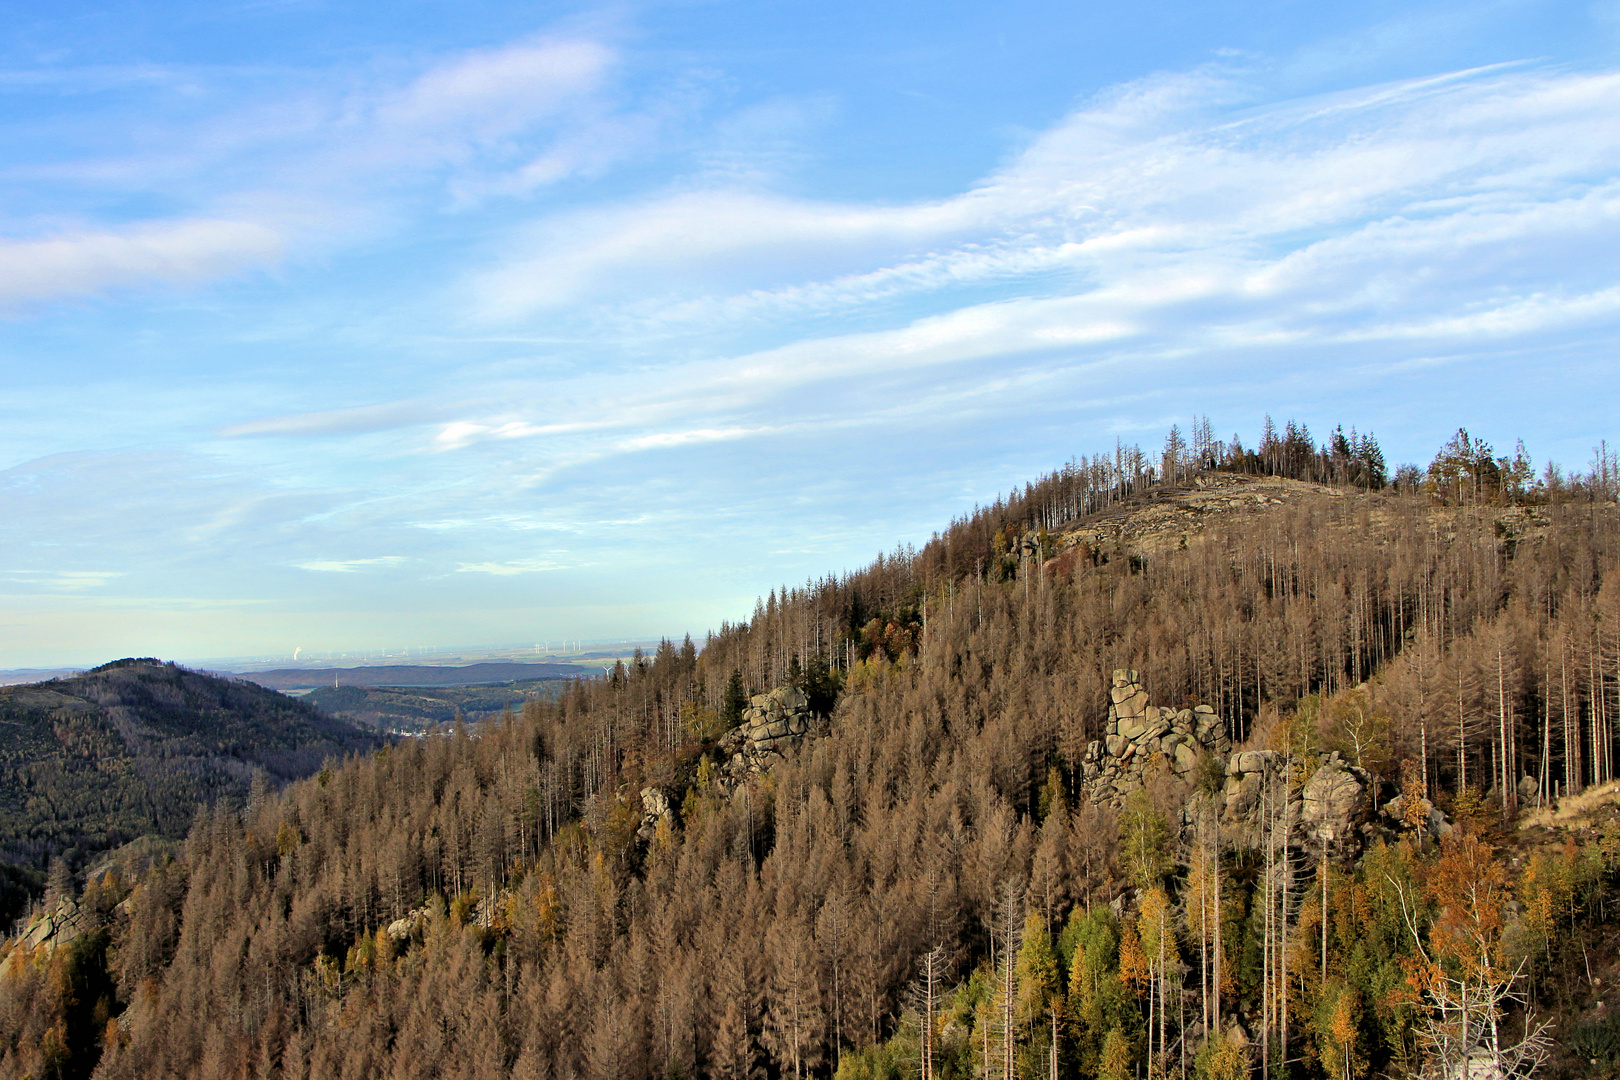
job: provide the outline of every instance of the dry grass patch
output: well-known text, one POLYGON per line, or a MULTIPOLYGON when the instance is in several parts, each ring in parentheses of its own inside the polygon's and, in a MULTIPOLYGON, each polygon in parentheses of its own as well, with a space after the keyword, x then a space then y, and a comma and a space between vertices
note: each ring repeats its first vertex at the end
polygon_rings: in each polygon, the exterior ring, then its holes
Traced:
POLYGON ((1527 813, 1521 820, 1519 826, 1521 830, 1538 827, 1551 828, 1557 825, 1568 825, 1606 806, 1620 804, 1620 782, 1613 782, 1590 789, 1578 795, 1557 800, 1554 804, 1527 813))

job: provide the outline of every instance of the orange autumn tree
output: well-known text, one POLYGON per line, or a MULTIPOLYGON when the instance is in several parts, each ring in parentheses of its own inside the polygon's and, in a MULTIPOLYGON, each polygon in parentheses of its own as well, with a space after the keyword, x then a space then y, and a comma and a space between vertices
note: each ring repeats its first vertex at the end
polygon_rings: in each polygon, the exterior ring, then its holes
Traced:
POLYGON ((1400 894, 1401 907, 1416 950, 1408 977, 1429 1007, 1423 1034, 1429 1058, 1424 1075, 1448 1079, 1481 1071, 1501 1078, 1529 1077, 1547 1058, 1549 1047, 1545 1023, 1525 1026, 1524 1037, 1509 1046, 1501 1022, 1508 1002, 1523 1002, 1514 989, 1524 963, 1510 964, 1503 946, 1503 908, 1510 896, 1507 873, 1490 846, 1469 830, 1460 830, 1445 841, 1430 870, 1424 893, 1436 910, 1425 943, 1418 927, 1419 903, 1391 878, 1400 894))

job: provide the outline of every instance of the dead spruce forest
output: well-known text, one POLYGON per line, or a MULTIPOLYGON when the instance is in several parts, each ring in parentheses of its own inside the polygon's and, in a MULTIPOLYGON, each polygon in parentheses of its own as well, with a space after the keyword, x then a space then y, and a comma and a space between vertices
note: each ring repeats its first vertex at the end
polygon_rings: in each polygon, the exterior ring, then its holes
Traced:
POLYGON ((58 868, 32 918, 0 952, 0 1074, 17 1077, 1090 1078, 1619 1077, 1620 799, 1614 750, 1620 717, 1620 470, 1605 446, 1585 472, 1541 471, 1460 432, 1429 464, 1388 471, 1375 439, 1336 430, 1323 446, 1293 423, 1249 448, 1216 441, 1202 421, 1151 458, 1135 448, 1071 464, 854 573, 771 592, 748 620, 657 651, 504 717, 330 760, 319 776, 204 806, 174 854, 116 855, 82 881, 58 868))

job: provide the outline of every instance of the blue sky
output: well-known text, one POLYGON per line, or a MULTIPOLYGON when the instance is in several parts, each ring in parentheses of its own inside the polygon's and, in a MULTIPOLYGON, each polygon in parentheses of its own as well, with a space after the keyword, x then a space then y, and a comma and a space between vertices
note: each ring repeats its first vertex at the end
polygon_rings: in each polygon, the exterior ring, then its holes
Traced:
POLYGON ((266 0, 240 4, 0 4, 0 668, 88 663, 135 653, 187 658, 686 633, 747 616, 764 589, 864 563, 1070 457, 1162 435, 1197 412, 1251 440, 1265 415, 1375 430, 1392 461, 1426 460, 1456 426, 1576 466, 1614 429, 1620 290, 1620 3, 1213 4, 349 4, 266 0))

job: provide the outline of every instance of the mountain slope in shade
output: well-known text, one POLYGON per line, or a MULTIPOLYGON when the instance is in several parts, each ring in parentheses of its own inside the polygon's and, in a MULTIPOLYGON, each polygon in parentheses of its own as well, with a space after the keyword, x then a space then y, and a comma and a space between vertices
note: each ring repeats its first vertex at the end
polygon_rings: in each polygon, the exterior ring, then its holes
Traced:
POLYGON ((346 721, 264 687, 196 672, 154 659, 119 660, 71 678, 0 688, 0 861, 41 868, 51 855, 68 854, 71 862, 150 832, 175 839, 184 836, 199 806, 223 796, 246 798, 255 769, 275 783, 317 772, 326 759, 379 745, 378 740, 346 721))

